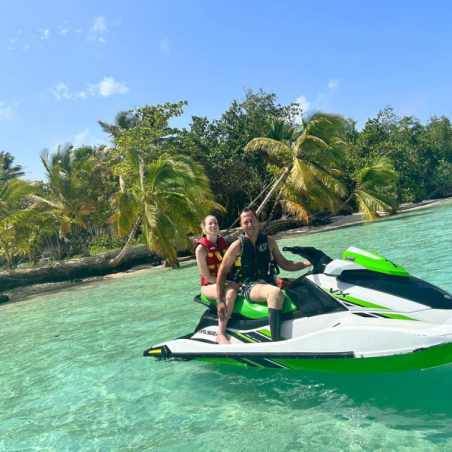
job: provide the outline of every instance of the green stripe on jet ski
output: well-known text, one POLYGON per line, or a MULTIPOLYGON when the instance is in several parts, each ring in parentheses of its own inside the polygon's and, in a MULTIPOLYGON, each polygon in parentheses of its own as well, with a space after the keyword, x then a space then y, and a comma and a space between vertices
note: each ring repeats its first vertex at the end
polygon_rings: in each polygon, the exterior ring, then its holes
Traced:
MULTIPOLYGON (((271 333, 270 331, 266 329, 261 329, 263 330, 258 330, 258 332, 256 332, 266 336, 271 339, 272 338, 271 333)), ((281 336, 280 335, 280 340, 282 341, 287 339, 281 336)))
POLYGON ((227 333, 243 342, 247 342, 254 343, 257 341, 252 338, 250 337, 245 333, 245 334, 240 333, 236 333, 228 331, 227 332, 227 333))
POLYGON ((403 315, 398 314, 380 313, 377 315, 381 316, 394 319, 401 320, 418 321, 418 319, 411 318, 403 315))
POLYGON ((270 331, 266 329, 261 329, 263 330, 259 330, 259 334, 260 333, 270 338, 271 338, 271 333, 270 331))
POLYGON ((362 300, 356 298, 348 295, 343 295, 340 293, 336 293, 328 289, 324 288, 325 291, 332 295, 340 300, 346 301, 352 304, 353 304, 364 307, 375 309, 391 310, 390 308, 379 305, 362 300))
MULTIPOLYGON (((379 357, 366 358, 344 357, 334 359, 302 358, 276 358, 259 360, 259 363, 269 360, 272 364, 264 367, 270 367, 274 368, 274 364, 279 364, 288 369, 297 370, 336 373, 379 373, 425 369, 447 365, 452 363, 452 343, 448 343, 426 348, 422 348, 410 353, 379 357)), ((208 358, 200 357, 195 359, 201 361, 222 364, 229 364, 242 366, 257 367, 255 362, 247 364, 242 361, 244 357, 217 357, 208 358)), ((255 360, 255 355, 250 359, 255 360)))

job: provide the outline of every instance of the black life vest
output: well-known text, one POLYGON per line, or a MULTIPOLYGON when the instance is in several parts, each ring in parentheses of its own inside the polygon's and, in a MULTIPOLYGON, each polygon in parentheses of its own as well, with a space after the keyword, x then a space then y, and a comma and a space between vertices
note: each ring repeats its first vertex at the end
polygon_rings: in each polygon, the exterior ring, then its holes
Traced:
POLYGON ((274 283, 276 274, 279 274, 279 269, 274 259, 273 253, 270 252, 267 235, 260 232, 255 245, 242 233, 237 239, 241 241, 242 249, 242 254, 236 260, 234 264, 234 280, 241 283, 248 284, 262 278, 268 283, 274 283))

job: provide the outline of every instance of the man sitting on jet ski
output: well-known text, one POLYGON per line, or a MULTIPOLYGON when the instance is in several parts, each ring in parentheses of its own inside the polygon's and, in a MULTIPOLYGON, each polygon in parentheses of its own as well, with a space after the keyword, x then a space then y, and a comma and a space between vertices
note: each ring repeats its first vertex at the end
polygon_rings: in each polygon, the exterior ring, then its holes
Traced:
POLYGON ((268 306, 270 331, 273 341, 280 341, 281 312, 285 297, 281 290, 275 285, 275 276, 279 271, 278 266, 287 271, 299 271, 311 265, 310 261, 296 262, 287 260, 281 253, 276 242, 272 237, 260 232, 258 219, 254 211, 247 208, 240 215, 241 226, 244 232, 229 248, 223 258, 217 277, 217 298, 218 314, 220 318, 225 313, 224 300, 226 276, 233 266, 234 280, 242 284, 241 293, 246 299, 252 302, 267 302, 268 306))

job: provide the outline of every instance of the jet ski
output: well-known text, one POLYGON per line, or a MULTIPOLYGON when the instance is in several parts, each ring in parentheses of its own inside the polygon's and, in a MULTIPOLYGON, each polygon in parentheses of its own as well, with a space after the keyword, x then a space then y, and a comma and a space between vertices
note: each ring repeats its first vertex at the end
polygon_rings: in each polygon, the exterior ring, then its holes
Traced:
POLYGON ((429 283, 410 275, 405 269, 380 255, 351 246, 345 251, 342 259, 332 259, 320 250, 310 247, 284 247, 283 250, 309 259, 314 269, 295 280, 283 289, 285 300, 282 313, 281 341, 272 342, 268 319, 268 309, 266 304, 249 302, 239 294, 226 331, 231 344, 221 345, 216 343, 218 320, 215 302, 199 295, 193 300, 207 307, 194 332, 174 340, 156 345, 147 350, 142 354, 162 360, 195 360, 262 368, 302 370, 336 373, 364 373, 404 371, 442 366, 452 362, 452 295, 429 283))

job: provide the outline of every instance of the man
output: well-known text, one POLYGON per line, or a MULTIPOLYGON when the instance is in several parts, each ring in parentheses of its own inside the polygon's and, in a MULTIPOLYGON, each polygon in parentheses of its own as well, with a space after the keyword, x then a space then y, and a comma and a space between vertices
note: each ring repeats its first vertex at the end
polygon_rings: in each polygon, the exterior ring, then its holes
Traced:
POLYGON ((236 274, 236 279, 242 284, 241 293, 248 300, 254 302, 267 302, 268 306, 270 329, 273 341, 280 341, 281 313, 285 297, 281 290, 275 284, 275 277, 277 266, 287 271, 299 271, 311 265, 310 261, 296 262, 287 260, 281 253, 275 240, 271 237, 259 232, 259 224, 255 212, 250 209, 245 209, 240 216, 241 226, 244 232, 229 248, 223 258, 217 277, 217 305, 219 318, 226 316, 226 310, 224 299, 226 276, 234 264, 240 260, 240 267, 236 274))

